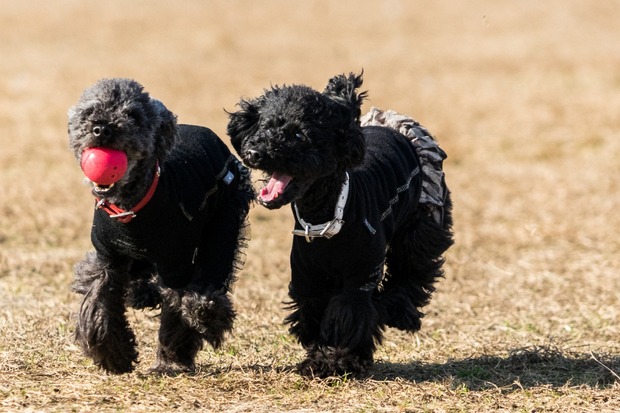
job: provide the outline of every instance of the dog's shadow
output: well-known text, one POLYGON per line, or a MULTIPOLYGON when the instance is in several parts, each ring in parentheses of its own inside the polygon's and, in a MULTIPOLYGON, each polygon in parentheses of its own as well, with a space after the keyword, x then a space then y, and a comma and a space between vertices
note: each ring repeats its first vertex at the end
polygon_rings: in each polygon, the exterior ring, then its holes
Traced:
POLYGON ((507 356, 482 356, 457 360, 449 360, 444 363, 403 363, 377 362, 369 373, 368 379, 379 381, 403 380, 413 382, 436 382, 447 383, 454 389, 462 388, 471 391, 480 391, 492 389, 514 390, 545 386, 557 388, 568 385, 575 386, 583 385, 594 388, 608 388, 620 382, 620 356, 598 355, 591 353, 582 353, 564 352, 551 347, 540 347, 536 346, 514 350, 507 356))
MULTIPOLYGON (((602 389, 611 387, 620 382, 620 356, 562 351, 554 347, 542 346, 534 346, 512 350, 508 356, 485 355, 477 357, 448 361, 444 363, 425 363, 421 362, 399 363, 378 360, 365 377, 358 379, 379 382, 404 381, 415 383, 442 383, 456 390, 477 391, 493 390, 514 391, 544 386, 545 387, 559 388, 569 385, 602 389)), ((295 366, 291 365, 279 366, 270 366, 254 364, 241 367, 229 367, 229 369, 260 374, 278 373, 285 374, 297 374, 295 366)), ((331 377, 323 380, 329 385, 350 379, 346 377, 331 377)), ((208 374, 220 374, 225 371, 212 372, 208 374)))

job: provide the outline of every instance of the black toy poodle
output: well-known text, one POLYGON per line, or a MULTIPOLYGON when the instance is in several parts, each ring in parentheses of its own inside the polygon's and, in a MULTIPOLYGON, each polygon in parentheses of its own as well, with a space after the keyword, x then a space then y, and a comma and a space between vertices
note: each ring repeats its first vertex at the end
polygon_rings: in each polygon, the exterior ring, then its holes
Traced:
POLYGON ((366 93, 356 92, 362 83, 362 74, 332 77, 323 93, 302 85, 273 87, 256 99, 241 100, 239 111, 231 113, 227 130, 232 144, 247 166, 266 172, 268 178, 257 200, 267 208, 274 209, 290 203, 295 220, 294 238, 290 261, 292 274, 290 286, 291 310, 285 321, 307 352, 307 358, 297 366, 302 375, 322 377, 349 374, 360 376, 366 374, 373 361, 373 354, 386 326, 412 332, 420 330, 423 314, 419 309, 428 304, 435 289, 435 283, 443 274, 444 253, 453 243, 450 193, 444 182, 442 163, 446 156, 426 129, 410 118, 391 111, 384 112, 374 108, 360 121, 360 108, 366 93))

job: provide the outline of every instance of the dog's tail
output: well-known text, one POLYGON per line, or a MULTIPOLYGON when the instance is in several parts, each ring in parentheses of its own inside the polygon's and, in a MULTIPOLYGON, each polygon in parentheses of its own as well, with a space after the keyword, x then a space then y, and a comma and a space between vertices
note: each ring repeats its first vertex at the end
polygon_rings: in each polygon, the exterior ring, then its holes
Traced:
POLYGON ((367 95, 367 91, 357 93, 357 89, 362 85, 363 81, 363 71, 358 75, 351 73, 349 75, 341 74, 330 79, 323 93, 338 102, 345 105, 352 111, 354 119, 358 122, 361 112, 361 106, 363 101, 367 95))

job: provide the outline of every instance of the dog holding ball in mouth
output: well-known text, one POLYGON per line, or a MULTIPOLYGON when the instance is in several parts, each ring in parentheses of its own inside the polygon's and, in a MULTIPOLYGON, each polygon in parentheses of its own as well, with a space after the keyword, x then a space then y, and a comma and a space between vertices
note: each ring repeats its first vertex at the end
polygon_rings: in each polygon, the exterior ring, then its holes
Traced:
POLYGON ((205 341, 215 347, 220 346, 226 333, 232 329, 235 313, 229 296, 246 239, 247 214, 254 195, 248 171, 213 132, 205 127, 177 124, 175 115, 159 101, 150 97, 140 84, 130 79, 104 79, 84 91, 77 104, 69 110, 68 130, 70 147, 79 163, 94 198, 95 207, 91 237, 94 248, 75 268, 74 291, 83 295, 76 326, 75 339, 97 366, 111 373, 132 372, 138 360, 135 337, 125 315, 127 305, 136 308, 159 307, 161 311, 157 359, 150 371, 166 375, 194 371, 196 355, 205 341))

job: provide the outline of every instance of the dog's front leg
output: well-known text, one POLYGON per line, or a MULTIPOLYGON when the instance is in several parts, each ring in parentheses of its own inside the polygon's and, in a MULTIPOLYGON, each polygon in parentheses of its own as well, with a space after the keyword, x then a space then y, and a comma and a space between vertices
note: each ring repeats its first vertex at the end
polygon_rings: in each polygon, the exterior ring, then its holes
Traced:
POLYGON ((128 279, 129 262, 117 263, 112 263, 102 258, 96 252, 90 252, 82 261, 76 265, 73 290, 85 296, 81 303, 76 326, 75 337, 85 354, 93 359, 94 364, 109 372, 118 374, 132 371, 138 358, 134 334, 130 327, 125 315, 124 294, 128 279))
POLYGON ((226 333, 232 332, 234 320, 236 315, 227 290, 223 288, 217 291, 206 291, 202 293, 191 290, 185 292, 182 298, 181 306, 182 310, 182 315, 185 321, 191 328, 199 333, 201 337, 216 349, 221 346, 225 338, 226 333))
POLYGON ((221 291, 210 293, 199 293, 191 289, 187 290, 164 289, 159 337, 159 345, 156 362, 150 370, 155 373, 166 375, 174 375, 180 373, 194 371, 197 352, 202 348, 204 339, 216 349, 220 346, 224 338, 225 333, 231 331, 235 314, 227 292, 221 291))
POLYGON ((298 367, 301 374, 307 376, 326 377, 332 375, 341 375, 350 374, 357 376, 365 374, 373 362, 373 355, 376 347, 376 343, 380 343, 382 336, 382 329, 378 323, 379 317, 372 301, 370 292, 359 290, 346 291, 331 298, 326 309, 320 325, 320 337, 318 343, 309 349, 307 357, 298 367))
POLYGON ((151 368, 149 372, 169 376, 187 372, 193 372, 195 368, 195 358, 197 353, 202 347, 202 339, 199 333, 187 323, 182 314, 181 301, 182 303, 182 293, 178 291, 170 289, 165 289, 162 295, 161 316, 159 335, 159 344, 157 352, 157 360, 151 368))

